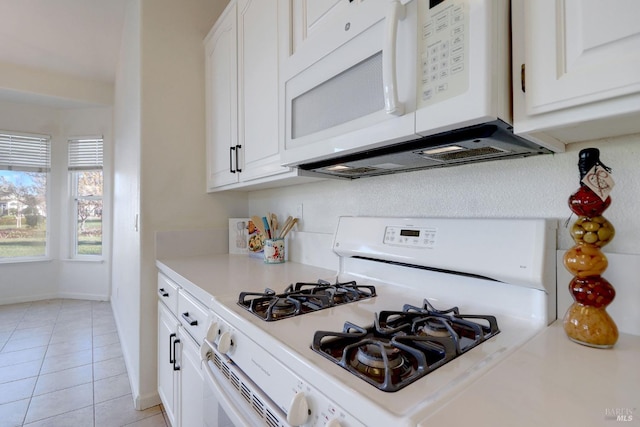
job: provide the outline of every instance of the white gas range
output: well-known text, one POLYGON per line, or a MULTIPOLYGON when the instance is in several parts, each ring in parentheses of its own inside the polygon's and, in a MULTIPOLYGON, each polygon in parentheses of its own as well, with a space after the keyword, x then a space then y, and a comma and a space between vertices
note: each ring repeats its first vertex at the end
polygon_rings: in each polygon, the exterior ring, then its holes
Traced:
POLYGON ((321 277, 318 286, 283 283, 279 289, 266 289, 258 278, 239 293, 215 296, 211 303, 211 322, 202 351, 206 375, 215 397, 236 426, 420 426, 452 395, 543 329, 556 318, 555 253, 555 221, 536 219, 466 219, 340 217, 332 249, 340 256, 340 269, 335 277, 321 277), (458 312, 446 311, 458 306, 458 312))

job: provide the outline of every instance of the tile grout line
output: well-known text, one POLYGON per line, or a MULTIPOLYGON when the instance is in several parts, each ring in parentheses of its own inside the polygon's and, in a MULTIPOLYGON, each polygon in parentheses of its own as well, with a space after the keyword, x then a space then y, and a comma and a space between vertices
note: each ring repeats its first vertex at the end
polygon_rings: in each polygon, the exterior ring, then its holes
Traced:
MULTIPOLYGON (((47 347, 43 356, 40 362, 40 367, 36 376, 36 380, 33 387, 25 413, 22 422, 22 427, 26 422, 27 416, 29 412, 36 388, 38 384, 40 377, 45 358, 49 350, 49 346, 51 343, 51 341, 57 320, 59 316, 62 305, 62 300, 60 302, 54 323, 54 326, 51 331, 48 342, 46 346, 47 347)), ((30 303, 29 310, 33 305, 33 303, 30 303)))
MULTIPOLYGON (((4 350, 4 349, 17 329, 18 325, 24 320, 26 314, 30 309, 33 305, 33 302, 29 302, 28 306, 24 309, 20 318, 13 329, 7 340, 0 349, 0 351, 4 350)), ((27 408, 22 418, 21 426, 24 425, 25 419, 26 421, 26 416, 36 384, 37 384, 37 376, 36 378, 36 382, 34 382, 33 388, 30 395, 29 399, 29 403, 27 404, 27 408)), ((44 355, 43 358, 44 361, 44 355)))
POLYGON ((94 348, 94 336, 93 332, 94 320, 94 304, 92 301, 91 306, 91 358, 92 380, 92 389, 93 397, 92 401, 93 405, 92 410, 92 416, 93 426, 96 427, 96 402, 95 371, 94 348))
MULTIPOLYGON (((100 316, 101 320, 104 320, 104 312, 98 309, 100 302, 94 301, 90 301, 89 319, 87 319, 91 326, 90 348, 91 378, 92 396, 91 405, 85 406, 36 420, 29 421, 39 423, 69 413, 90 408, 92 409, 91 417, 93 426, 97 427, 96 400, 96 379, 95 364, 96 362, 94 353, 96 342, 94 332, 94 328, 97 320, 96 316, 100 316)), ((53 371, 47 374, 43 374, 44 364, 46 357, 49 353, 56 328, 61 320, 61 316, 64 312, 66 299, 44 300, 55 302, 58 306, 53 308, 55 311, 54 325, 48 336, 47 344, 39 347, 46 347, 40 362, 35 379, 34 385, 28 398, 28 402, 20 424, 17 425, 24 427, 34 398, 46 395, 46 394, 68 389, 76 386, 70 386, 36 395, 35 394, 41 376, 65 371, 65 370, 77 368, 73 367, 53 371)), ((6 342, 8 342, 18 328, 21 322, 28 317, 30 311, 38 307, 36 303, 30 302, 27 308, 22 311, 20 318, 13 329, 6 342)), ((132 426, 137 424, 146 419, 154 417, 159 414, 150 414, 127 424, 132 426)), ((167 422, 163 407, 160 404, 160 413, 162 417, 163 426, 170 426, 167 422)), ((107 402, 124 397, 125 396, 116 396, 108 399, 100 404, 107 402)), ((124 356, 108 357, 101 362, 124 356)), ((102 332, 98 337, 112 332, 102 332)), ((116 375, 110 375, 102 379, 114 377, 116 375)), ((64 353, 53 357, 62 356, 70 353, 64 353)), ((53 314, 52 312, 45 310, 48 315, 53 314)), ((113 316, 112 309, 109 314, 113 316)), ((124 375, 128 375, 125 369, 124 375)), ((106 344, 102 346, 107 346, 110 344, 106 344)), ((90 383, 86 382, 81 385, 90 383)), ((5 343, 2 348, 7 344, 5 343)))
POLYGON ((0 348, 0 352, 2 352, 6 346, 7 344, 11 339, 13 335, 16 331, 18 326, 22 320, 23 320, 26 313, 34 303, 30 302, 28 307, 23 311, 21 317, 17 322, 6 341, 0 348))

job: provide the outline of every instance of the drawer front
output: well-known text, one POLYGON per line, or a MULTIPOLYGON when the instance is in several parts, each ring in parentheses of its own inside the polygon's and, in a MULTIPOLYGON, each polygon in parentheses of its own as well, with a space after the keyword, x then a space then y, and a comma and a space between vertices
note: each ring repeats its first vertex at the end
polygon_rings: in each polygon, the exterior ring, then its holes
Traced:
POLYGON ((201 343, 206 335, 207 329, 208 311, 204 305, 203 305, 192 296, 183 290, 180 290, 178 297, 178 318, 182 325, 198 344, 201 343))
POLYGON ((176 316, 178 316, 178 292, 179 286, 166 276, 160 272, 158 275, 158 296, 159 300, 163 302, 172 313, 176 316))

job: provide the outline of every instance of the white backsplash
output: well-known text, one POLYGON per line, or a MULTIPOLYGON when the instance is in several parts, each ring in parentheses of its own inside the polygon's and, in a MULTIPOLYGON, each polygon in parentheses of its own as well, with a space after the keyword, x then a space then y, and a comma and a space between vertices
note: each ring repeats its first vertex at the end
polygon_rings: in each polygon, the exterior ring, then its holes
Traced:
MULTIPOLYGON (((640 256, 640 198, 636 196, 640 187, 640 134, 620 137, 570 144, 566 152, 520 159, 506 160, 347 181, 343 180, 324 180, 316 183, 249 192, 249 213, 273 212, 283 217, 296 214, 302 205, 303 216, 290 241, 290 259, 329 268, 337 267, 337 259, 332 259, 331 241, 339 216, 478 217, 532 217, 556 219, 559 224, 557 232, 557 247, 561 252, 572 247, 574 243, 565 224, 571 213, 567 203, 568 197, 579 187, 578 154, 582 148, 599 147, 602 161, 614 170, 612 174, 616 184, 611 194, 612 203, 604 215, 616 228, 616 236, 607 247, 610 265, 604 275, 618 291, 609 311, 622 332, 640 334, 640 256)), ((558 271, 559 318, 562 318, 572 299, 566 289, 571 278, 560 260, 558 271)), ((574 214, 569 223, 577 220, 574 214)))
POLYGON ((320 233, 294 232, 289 234, 288 245, 288 260, 333 270, 338 271, 339 267, 339 259, 332 249, 334 235, 330 233, 320 233))
POLYGON ((228 228, 220 228, 218 229, 194 230, 182 230, 160 231, 156 232, 155 241, 156 258, 161 259, 220 254, 228 253, 228 228))
POLYGON ((578 153, 582 148, 595 147, 600 148, 602 161, 613 169, 613 177, 616 183, 611 195, 613 202, 604 215, 616 228, 616 238, 606 247, 611 252, 640 254, 640 198, 636 196, 640 187, 640 134, 617 138, 569 145, 566 152, 519 159, 505 160, 353 180, 328 180, 312 183, 250 192, 248 196, 249 214, 274 212, 281 218, 296 214, 301 204, 303 216, 295 231, 334 234, 339 216, 462 217, 532 217, 557 219, 560 225, 558 229, 558 248, 567 249, 574 245, 564 223, 571 213, 566 200, 579 186, 578 153))

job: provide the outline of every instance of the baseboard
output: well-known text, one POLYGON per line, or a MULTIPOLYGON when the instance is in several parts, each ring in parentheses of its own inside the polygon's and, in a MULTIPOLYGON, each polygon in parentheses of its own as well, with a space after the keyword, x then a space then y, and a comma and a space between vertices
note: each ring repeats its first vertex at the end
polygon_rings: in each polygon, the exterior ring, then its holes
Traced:
POLYGON ((92 294, 73 292, 62 292, 57 294, 57 298, 72 299, 78 299, 96 301, 109 301, 109 294, 92 294))
POLYGON ((161 403, 159 394, 156 392, 144 396, 140 395, 134 400, 134 405, 137 410, 143 410, 157 405, 161 403))
POLYGON ((4 298, 0 298, 0 305, 4 305, 21 303, 32 302, 50 299, 55 299, 60 298, 59 294, 55 293, 45 294, 35 295, 23 296, 4 298))
POLYGON ((37 295, 21 296, 5 298, 0 298, 0 305, 4 305, 22 303, 39 301, 51 299, 72 299, 96 301, 109 301, 110 299, 109 294, 91 294, 68 292, 58 292, 54 293, 50 293, 37 295))
MULTIPOLYGON (((133 402, 135 410, 143 410, 152 407, 161 403, 161 399, 157 391, 145 395, 141 395, 139 389, 139 385, 133 381, 131 373, 136 371, 131 363, 131 355, 126 347, 122 345, 123 343, 122 339, 120 339, 120 344, 126 369, 132 395, 133 402)), ((122 328, 119 322, 119 318, 116 314, 116 304, 112 299, 111 303, 111 307, 115 321, 118 334, 119 337, 123 337, 122 328)))

